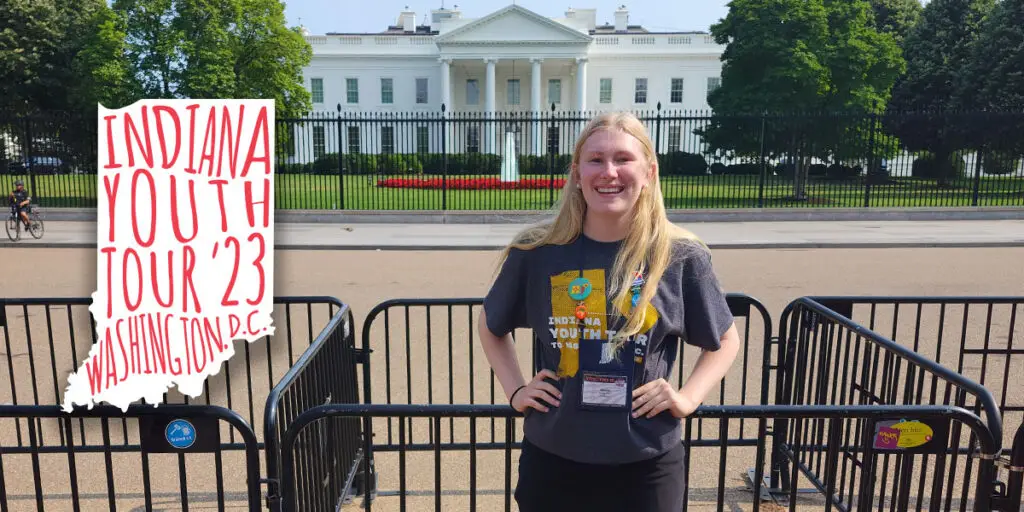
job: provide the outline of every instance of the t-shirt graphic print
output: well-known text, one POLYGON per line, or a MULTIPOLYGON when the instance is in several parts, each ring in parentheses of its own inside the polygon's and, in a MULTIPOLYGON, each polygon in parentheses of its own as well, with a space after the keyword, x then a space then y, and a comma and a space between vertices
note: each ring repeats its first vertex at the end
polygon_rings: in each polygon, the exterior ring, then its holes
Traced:
MULTIPOLYGON (((609 328, 609 321, 617 313, 623 321, 632 309, 631 304, 618 304, 614 312, 608 312, 609 299, 606 290, 607 279, 604 268, 584 269, 581 276, 579 270, 563 272, 550 277, 550 290, 551 314, 548 321, 552 348, 557 348, 560 353, 558 368, 556 372, 559 377, 576 377, 580 367, 579 354, 581 342, 602 343, 601 364, 611 363, 614 357, 624 357, 621 347, 616 355, 607 350, 616 331, 609 328), (588 281, 591 287, 589 294, 579 302, 572 296, 581 292, 578 282, 580 277, 588 281), (582 305, 586 313, 581 322, 577 315, 578 308, 582 305)), ((628 339, 636 344, 632 361, 639 362, 637 351, 647 344, 648 338, 647 334, 658 320, 658 311, 648 302, 640 333, 628 339)))

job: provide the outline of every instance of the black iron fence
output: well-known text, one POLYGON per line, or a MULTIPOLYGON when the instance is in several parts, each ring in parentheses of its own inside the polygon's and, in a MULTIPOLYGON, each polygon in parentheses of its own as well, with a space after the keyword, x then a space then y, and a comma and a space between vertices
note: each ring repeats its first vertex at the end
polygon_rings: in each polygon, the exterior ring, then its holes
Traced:
MULTIPOLYGON (((663 110, 659 104, 655 110, 634 112, 649 130, 659 162, 662 190, 669 209, 720 208, 1024 206, 1024 145, 1017 134, 1024 130, 1024 112, 827 113, 714 115, 710 112, 663 110)), ((338 110, 276 120, 276 204, 279 209, 347 210, 545 210, 558 200, 580 129, 596 112, 456 112, 359 113, 338 110)), ((96 203, 96 121, 56 113, 19 119, 0 115, 0 188, 9 189, 15 179, 24 179, 37 203, 46 207, 93 207, 96 203)))

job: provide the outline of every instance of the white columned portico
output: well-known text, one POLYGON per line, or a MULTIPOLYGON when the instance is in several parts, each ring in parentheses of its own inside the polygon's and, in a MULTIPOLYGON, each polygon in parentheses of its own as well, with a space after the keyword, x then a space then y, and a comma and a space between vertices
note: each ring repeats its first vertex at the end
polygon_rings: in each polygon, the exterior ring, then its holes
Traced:
POLYGON ((531 110, 534 121, 532 124, 532 136, 533 154, 537 156, 541 155, 543 146, 542 141, 542 130, 540 125, 541 109, 541 68, 543 59, 539 58, 531 58, 530 61, 532 65, 531 78, 531 110))
POLYGON ((586 77, 587 67, 587 57, 578 57, 576 60, 577 64, 576 83, 577 87, 576 102, 576 108, 581 114, 586 108, 586 87, 587 81, 586 77))
POLYGON ((485 58, 486 68, 485 118, 492 121, 485 121, 484 153, 496 154, 497 150, 495 126, 494 118, 495 120, 496 86, 495 69, 497 58, 485 58))

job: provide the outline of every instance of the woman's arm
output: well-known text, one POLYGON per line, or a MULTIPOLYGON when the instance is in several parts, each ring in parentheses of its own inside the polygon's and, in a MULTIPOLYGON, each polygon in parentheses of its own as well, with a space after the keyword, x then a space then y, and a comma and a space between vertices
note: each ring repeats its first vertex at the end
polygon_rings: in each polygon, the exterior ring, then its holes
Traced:
POLYGON ((500 337, 495 336, 487 326, 486 313, 481 309, 478 324, 478 333, 487 359, 513 408, 519 412, 524 412, 527 406, 546 412, 548 408, 538 400, 543 400, 553 406, 558 406, 561 395, 556 388, 544 380, 544 378, 558 379, 551 370, 543 370, 529 382, 524 379, 515 351, 515 344, 510 334, 500 337))
POLYGON ((715 351, 702 351, 690 376, 682 388, 677 390, 663 378, 652 381, 636 389, 633 393, 633 418, 644 416, 651 418, 667 410, 677 418, 683 418, 694 412, 714 386, 720 383, 731 367, 738 352, 740 340, 734 323, 720 338, 720 347, 715 351))
POLYGON ((501 337, 496 336, 487 328, 486 313, 482 308, 479 317, 478 326, 478 333, 487 359, 505 393, 507 400, 518 387, 526 383, 517 359, 511 334, 501 337))
POLYGON ((734 362, 740 346, 739 335, 734 323, 720 339, 721 347, 715 351, 702 351, 697 360, 693 371, 679 392, 681 394, 696 406, 702 403, 712 388, 721 382, 734 362))

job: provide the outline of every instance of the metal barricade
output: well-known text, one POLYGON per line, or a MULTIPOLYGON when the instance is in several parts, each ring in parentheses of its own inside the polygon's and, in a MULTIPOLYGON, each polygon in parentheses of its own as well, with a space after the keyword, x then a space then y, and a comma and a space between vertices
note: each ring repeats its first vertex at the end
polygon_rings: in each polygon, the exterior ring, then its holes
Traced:
MULTIPOLYGON (((41 405, 60 404, 68 374, 77 370, 97 339, 89 307, 92 298, 32 298, 28 299, 0 299, 0 335, 6 355, 6 367, 0 358, 0 402, 18 405, 41 405)), ((273 387, 293 365, 298 357, 342 306, 338 299, 320 296, 274 297, 275 335, 262 337, 250 343, 238 343, 235 355, 223 364, 221 371, 207 379, 200 400, 193 400, 174 389, 164 394, 162 403, 219 405, 235 411, 244 416, 262 442, 262 421, 265 398, 273 387)), ((111 435, 125 440, 127 424, 119 421, 111 435)), ((20 426, 16 434, 21 435, 20 426)))
POLYGON ((243 508, 255 512, 260 508, 259 451, 255 434, 239 413, 222 407, 201 405, 130 406, 126 412, 114 407, 98 406, 90 410, 82 408, 66 414, 59 406, 27 405, 0 405, 0 509, 71 510, 201 508, 243 508), (111 423, 130 425, 125 431, 127 438, 123 443, 111 438, 111 423), (23 438, 16 438, 12 422, 23 421, 27 424, 23 438), (61 444, 43 444, 44 435, 61 438, 61 444), (90 423, 74 424, 76 420, 92 419, 90 423), (229 435, 238 441, 230 443, 223 439, 229 435), (94 438, 86 442, 85 433, 90 432, 94 438))
MULTIPOLYGON (((279 451, 281 434, 296 417, 308 409, 325 404, 358 403, 360 398, 359 389, 360 366, 366 364, 367 356, 355 347, 355 329, 352 312, 346 304, 337 311, 326 326, 267 397, 265 420, 267 504, 271 511, 278 510, 280 471, 279 451)), ((317 437, 311 441, 312 452, 318 455, 302 463, 321 468, 329 480, 323 483, 338 497, 348 493, 350 488, 361 489, 368 486, 363 483, 363 474, 357 471, 359 464, 364 463, 372 469, 372 464, 368 456, 369 450, 362 447, 359 427, 352 419, 333 423, 330 429, 316 433, 317 437)))
MULTIPOLYGON (((1002 421, 999 409, 991 392, 983 386, 903 345, 898 344, 812 299, 804 297, 793 302, 784 311, 780 325, 780 338, 785 345, 786 354, 781 386, 775 402, 781 405, 812 405, 843 406, 866 405, 899 405, 903 406, 948 405, 970 410, 985 420, 985 426, 995 442, 996 452, 984 452, 973 434, 958 445, 960 451, 937 457, 935 471, 928 486, 923 479, 914 486, 918 497, 930 492, 933 499, 942 492, 946 501, 954 499, 954 489, 959 489, 959 500, 969 500, 971 491, 966 487, 958 487, 954 484, 958 474, 970 475, 987 460, 996 458, 1002 445, 1002 421)), ((777 444, 811 443, 824 426, 780 423, 774 428, 777 444)), ((804 450, 802 458, 791 460, 815 486, 822 486, 826 477, 822 474, 821 457, 826 447, 804 450)), ((783 451, 776 451, 774 456, 771 486, 774 491, 796 492, 783 451)), ((889 479, 891 494, 907 499, 911 482, 889 479)), ((907 461, 885 456, 884 460, 889 472, 907 461)), ((955 426, 951 436, 958 440, 964 434, 955 426)), ((847 463, 852 467, 864 461, 852 457, 847 463)))
MULTIPOLYGON (((6 360, 0 358, 0 403, 18 406, 47 406, 60 403, 68 374, 76 370, 97 339, 89 307, 92 298, 33 298, 29 299, 0 299, 0 336, 6 360)), ((264 431, 265 405, 273 387, 291 371, 298 358, 318 337, 322 338, 329 322, 336 319, 345 306, 334 297, 311 296, 307 297, 275 297, 273 314, 276 332, 249 343, 236 343, 236 354, 224 363, 220 371, 206 380, 201 398, 193 400, 173 389, 165 393, 160 408, 175 404, 186 406, 220 406, 233 411, 243 417, 256 436, 258 449, 264 449, 264 431)), ((75 416, 72 422, 77 428, 78 452, 108 445, 117 450, 135 451, 136 427, 127 416, 111 415, 107 421, 88 416, 75 416)), ((70 436, 66 430, 58 428, 43 428, 42 419, 33 413, 23 417, 12 417, 8 423, 7 438, 15 440, 14 450, 26 446, 26 428, 33 428, 38 436, 37 443, 40 449, 66 449, 70 436)), ((222 450, 243 450, 247 447, 234 430, 228 430, 222 440, 222 450)))
MULTIPOLYGON (((361 418, 365 424, 377 419, 399 419, 397 437, 388 460, 377 460, 378 467, 388 465, 395 491, 379 491, 377 500, 382 508, 421 510, 512 510, 518 449, 514 434, 521 416, 506 405, 469 405, 345 404, 314 407, 295 418, 282 439, 282 511, 319 510, 325 505, 333 505, 336 497, 313 483, 325 478, 318 467, 302 464, 318 455, 307 438, 326 428, 321 425, 347 418, 361 418), (406 429, 408 418, 425 419, 436 433, 426 450, 415 446, 406 429), (439 434, 443 423, 457 422, 459 430, 470 433, 470 442, 465 446, 445 445, 439 434), (477 439, 489 420, 503 425, 498 450, 480 448, 477 439)), ((824 446, 827 481, 817 491, 821 494, 800 504, 794 492, 789 510, 864 510, 888 508, 892 499, 877 493, 891 478, 905 483, 932 473, 936 458, 931 454, 948 454, 957 439, 948 435, 953 430, 967 429, 985 453, 998 449, 983 421, 968 410, 944 406, 751 406, 703 406, 684 421, 684 431, 691 432, 696 421, 716 419, 725 429, 742 420, 756 424, 761 435, 756 444, 757 473, 754 482, 762 481, 761 469, 773 442, 769 428, 771 420, 795 423, 821 423, 824 427, 816 434, 814 444, 824 446), (886 435, 895 422, 908 418, 932 429, 936 436, 916 447, 889 445, 886 435), (855 479, 856 490, 844 489, 836 485, 843 460, 860 455, 863 459, 855 479), (895 473, 886 473, 882 458, 895 456, 902 460, 895 473)), ((706 446, 687 450, 719 450, 718 468, 714 467, 715 457, 689 457, 688 472, 687 507, 741 508, 757 511, 763 506, 759 486, 751 493, 730 489, 725 477, 728 444, 719 449, 706 446), (717 474, 712 481, 699 478, 717 474)), ((981 460, 977 474, 967 476, 962 484, 975 490, 979 498, 990 496, 993 460, 981 460)), ((815 446, 797 443, 783 447, 795 459, 815 446)), ((901 493, 893 510, 908 510, 919 505, 901 493)), ((989 500, 976 499, 970 508, 977 511, 989 511, 989 500)), ((362 510, 371 511, 375 501, 364 493, 362 510)), ((371 436, 372 428, 363 431, 362 436, 371 436)))

